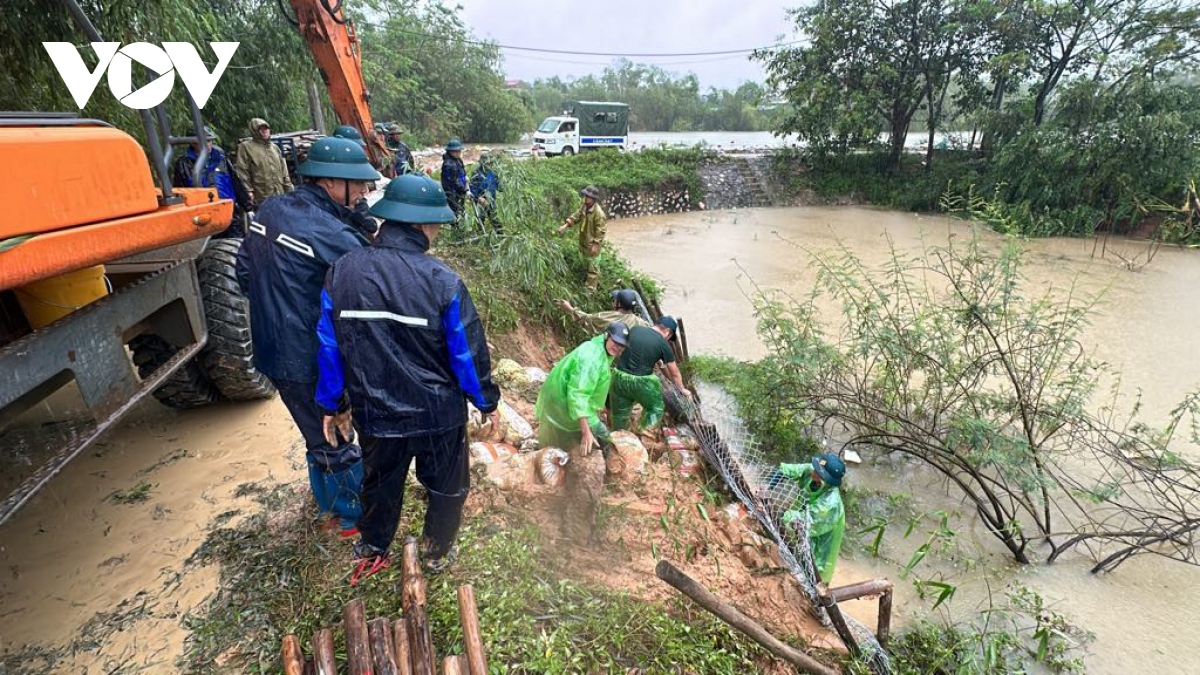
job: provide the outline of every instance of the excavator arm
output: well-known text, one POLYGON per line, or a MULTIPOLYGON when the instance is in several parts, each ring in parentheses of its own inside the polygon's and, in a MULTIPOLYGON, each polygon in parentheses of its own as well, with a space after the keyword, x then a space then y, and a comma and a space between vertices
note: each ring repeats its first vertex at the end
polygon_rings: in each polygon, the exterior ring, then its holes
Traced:
POLYGON ((367 153, 372 163, 378 166, 391 154, 386 145, 375 131, 369 107, 370 94, 362 74, 361 63, 361 47, 353 22, 346 18, 342 10, 342 0, 290 0, 300 31, 317 63, 340 123, 350 125, 360 130, 367 145, 367 153))

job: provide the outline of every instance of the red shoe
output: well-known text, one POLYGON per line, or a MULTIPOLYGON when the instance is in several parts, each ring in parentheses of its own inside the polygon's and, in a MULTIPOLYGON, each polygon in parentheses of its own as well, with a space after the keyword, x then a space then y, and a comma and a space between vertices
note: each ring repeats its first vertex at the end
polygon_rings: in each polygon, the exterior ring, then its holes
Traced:
POLYGON ((355 568, 350 577, 350 585, 355 586, 359 582, 390 566, 390 554, 385 551, 380 551, 360 541, 354 545, 353 552, 355 568))
POLYGON ((347 529, 341 529, 339 535, 343 539, 351 539, 358 536, 359 532, 357 527, 353 526, 347 529))

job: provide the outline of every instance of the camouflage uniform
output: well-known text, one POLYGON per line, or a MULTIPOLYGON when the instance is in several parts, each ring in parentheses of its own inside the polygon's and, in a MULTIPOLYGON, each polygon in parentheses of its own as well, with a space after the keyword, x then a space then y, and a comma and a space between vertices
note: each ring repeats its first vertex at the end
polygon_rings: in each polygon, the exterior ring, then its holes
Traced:
POLYGON ((580 208, 565 221, 568 226, 579 225, 579 245, 586 269, 586 275, 585 284, 589 287, 594 287, 598 279, 598 272, 595 262, 606 234, 606 214, 597 202, 590 208, 586 207, 586 201, 580 208))
POLYGON ((253 202, 260 206, 267 198, 292 191, 293 187, 284 158, 273 142, 259 138, 258 129, 268 123, 262 118, 255 118, 250 121, 251 138, 238 146, 235 169, 241 181, 253 194, 253 202))

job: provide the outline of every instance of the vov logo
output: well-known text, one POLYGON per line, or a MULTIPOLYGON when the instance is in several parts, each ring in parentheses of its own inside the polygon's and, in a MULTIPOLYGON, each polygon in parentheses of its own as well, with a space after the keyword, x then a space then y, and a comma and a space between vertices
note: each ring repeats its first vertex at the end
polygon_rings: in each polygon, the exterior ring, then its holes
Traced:
POLYGON ((163 42, 162 47, 144 42, 131 43, 123 47, 117 42, 92 42, 91 46, 97 57, 98 64, 93 71, 89 71, 76 47, 69 42, 42 42, 44 47, 80 109, 85 107, 106 70, 109 88, 120 102, 133 109, 150 109, 163 102, 172 91, 177 71, 199 108, 203 108, 226 69, 240 43, 236 42, 209 42, 210 47, 217 56, 217 64, 210 73, 192 44, 185 42, 163 42), (136 91, 132 90, 132 67, 135 60, 160 76, 136 91))

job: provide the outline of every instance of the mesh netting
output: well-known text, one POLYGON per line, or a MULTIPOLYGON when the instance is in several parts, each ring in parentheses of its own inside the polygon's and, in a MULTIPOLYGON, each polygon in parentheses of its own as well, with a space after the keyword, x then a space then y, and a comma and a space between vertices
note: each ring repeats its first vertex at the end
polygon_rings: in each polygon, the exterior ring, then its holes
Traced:
MULTIPOLYGON (((807 518, 800 518, 786 525, 782 515, 801 497, 801 486, 794 480, 771 480, 777 463, 768 459, 762 447, 751 435, 739 416, 735 402, 721 390, 713 387, 703 388, 700 405, 692 404, 672 382, 663 378, 663 393, 668 409, 677 421, 685 421, 695 434, 705 458, 776 543, 780 557, 806 594, 814 612, 827 627, 832 624, 819 602, 816 585, 819 580, 809 543, 807 518)), ((871 631, 847 615, 846 619, 867 662, 877 674, 891 673, 888 657, 871 631)))

